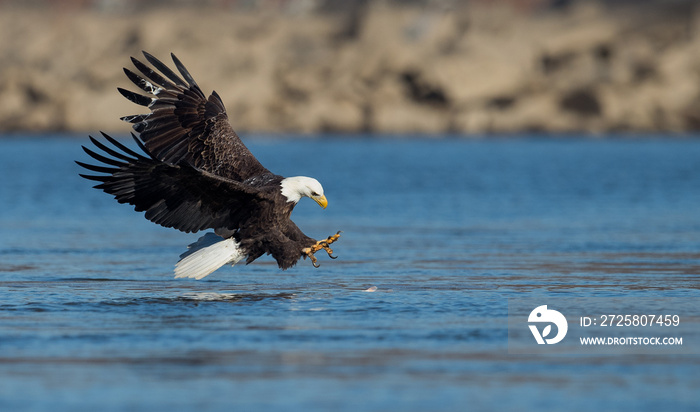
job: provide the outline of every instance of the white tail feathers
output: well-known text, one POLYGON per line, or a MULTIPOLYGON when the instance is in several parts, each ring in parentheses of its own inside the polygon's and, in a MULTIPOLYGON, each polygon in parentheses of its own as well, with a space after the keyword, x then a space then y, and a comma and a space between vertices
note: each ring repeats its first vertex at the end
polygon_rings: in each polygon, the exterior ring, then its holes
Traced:
POLYGON ((225 239, 213 233, 207 233, 196 241, 188 246, 188 251, 182 254, 175 268, 175 278, 189 278, 202 279, 222 266, 226 264, 234 265, 246 255, 240 248, 238 243, 232 238, 225 239))

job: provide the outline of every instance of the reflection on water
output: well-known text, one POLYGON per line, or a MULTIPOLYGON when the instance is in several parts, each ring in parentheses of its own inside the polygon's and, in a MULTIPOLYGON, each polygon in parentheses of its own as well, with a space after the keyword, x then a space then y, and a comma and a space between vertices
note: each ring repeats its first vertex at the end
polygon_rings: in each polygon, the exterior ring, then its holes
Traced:
POLYGON ((0 410, 149 410, 238 409, 357 410, 378 410, 432 410, 493 409, 496 398, 500 409, 560 410, 564 400, 568 410, 695 410, 700 400, 699 356, 516 356, 507 354, 507 299, 517 297, 640 297, 673 296, 695 302, 700 295, 700 141, 690 140, 555 140, 443 141, 345 140, 251 141, 251 150, 271 169, 281 174, 318 176, 331 202, 324 212, 306 201, 295 210, 295 222, 310 235, 321 238, 342 228, 344 235, 335 248, 339 260, 321 258, 318 270, 305 261, 282 273, 270 259, 218 271, 204 281, 173 280, 172 268, 178 256, 196 237, 157 227, 79 179, 73 161, 83 155, 76 140, 0 140, 0 203, 0 410))

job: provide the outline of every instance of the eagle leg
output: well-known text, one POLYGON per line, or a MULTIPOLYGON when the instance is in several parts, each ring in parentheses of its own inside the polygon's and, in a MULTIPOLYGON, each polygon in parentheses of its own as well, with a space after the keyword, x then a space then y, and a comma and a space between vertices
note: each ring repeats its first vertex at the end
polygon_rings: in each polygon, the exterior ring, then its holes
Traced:
POLYGON ((314 267, 318 268, 321 265, 317 263, 317 259, 314 254, 318 251, 322 249, 328 253, 329 257, 333 259, 337 259, 337 256, 333 256, 333 251, 329 245, 339 239, 341 231, 338 231, 335 235, 329 236, 327 239, 319 241, 313 246, 302 249, 303 256, 304 258, 309 257, 314 267))

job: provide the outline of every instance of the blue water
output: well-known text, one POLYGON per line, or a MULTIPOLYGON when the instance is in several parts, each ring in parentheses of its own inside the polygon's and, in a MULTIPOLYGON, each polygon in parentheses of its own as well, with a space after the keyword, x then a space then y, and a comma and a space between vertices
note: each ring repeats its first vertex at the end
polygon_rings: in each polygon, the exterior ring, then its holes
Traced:
POLYGON ((323 183, 330 205, 325 211, 309 200, 297 206, 293 219, 307 234, 320 239, 343 229, 334 262, 320 255, 318 270, 305 261, 282 273, 269 257, 247 266, 225 267, 202 281, 173 280, 172 269, 181 251, 199 236, 158 227, 78 177, 79 169, 72 161, 88 159, 79 148, 86 138, 0 138, 0 411, 315 410, 354 411, 524 410, 553 411, 564 410, 697 411, 700 404, 700 355, 656 356, 525 356, 508 354, 508 298, 673 296, 691 301, 700 297, 700 140, 671 138, 617 139, 497 139, 493 140, 295 139, 256 138, 245 141, 260 161, 278 174, 315 176, 323 183))

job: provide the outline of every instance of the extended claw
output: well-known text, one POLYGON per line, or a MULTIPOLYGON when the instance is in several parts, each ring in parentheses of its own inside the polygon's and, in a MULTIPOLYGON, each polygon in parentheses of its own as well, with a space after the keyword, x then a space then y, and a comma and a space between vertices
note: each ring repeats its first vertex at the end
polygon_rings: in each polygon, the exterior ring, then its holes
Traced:
POLYGON ((320 267, 320 265, 317 261, 317 259, 313 254, 309 256, 313 266, 316 268, 320 267))
POLYGON ((333 256, 333 251, 329 245, 339 239, 341 231, 339 231, 334 235, 330 236, 326 239, 318 242, 313 246, 302 249, 303 256, 304 258, 309 257, 314 267, 318 268, 321 265, 317 263, 317 259, 314 254, 318 251, 322 249, 326 251, 331 259, 337 259, 337 256, 333 256))
POLYGON ((321 243, 322 248, 327 252, 328 256, 332 259, 337 259, 337 256, 334 256, 333 253, 334 253, 332 249, 328 246, 328 243, 324 241, 324 242, 321 243))

